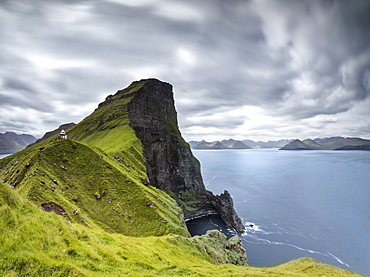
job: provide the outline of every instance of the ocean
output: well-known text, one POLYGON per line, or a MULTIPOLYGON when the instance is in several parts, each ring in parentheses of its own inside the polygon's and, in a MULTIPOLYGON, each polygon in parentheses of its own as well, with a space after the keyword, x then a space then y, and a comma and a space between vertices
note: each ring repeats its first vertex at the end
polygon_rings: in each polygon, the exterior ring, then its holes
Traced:
MULTIPOLYGON (((201 163, 203 179, 207 189, 217 194, 222 193, 226 188, 233 197, 235 209, 245 224, 247 231, 242 237, 243 243, 247 251, 250 266, 271 266, 302 257, 308 257, 365 275, 370 277, 370 151, 285 151, 274 149, 251 149, 249 150, 192 150, 201 163)), ((212 216, 188 222, 192 234, 202 234, 208 229, 218 228, 232 236, 231 230, 226 230, 219 218, 212 216)))

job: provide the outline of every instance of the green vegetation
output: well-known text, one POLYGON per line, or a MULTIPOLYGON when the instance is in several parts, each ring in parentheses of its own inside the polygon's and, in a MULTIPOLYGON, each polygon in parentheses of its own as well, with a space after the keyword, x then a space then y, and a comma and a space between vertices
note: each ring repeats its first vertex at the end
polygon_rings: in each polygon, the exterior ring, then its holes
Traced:
POLYGON ((190 238, 176 235, 168 235, 157 237, 134 238, 115 233, 108 233, 99 228, 89 228, 77 223, 71 223, 64 218, 53 213, 47 213, 40 210, 32 203, 7 186, 2 184, 0 188, 0 227, 2 231, 0 238, 0 276, 7 276, 216 276, 248 276, 356 276, 356 275, 331 266, 321 264, 311 259, 302 259, 294 261, 273 268, 257 268, 227 264, 222 263, 233 261, 225 255, 228 243, 222 239, 222 235, 216 231, 206 236, 190 238))
POLYGON ((160 190, 142 184, 143 173, 137 170, 122 157, 114 159, 104 152, 97 153, 87 146, 72 140, 51 140, 33 147, 29 150, 25 150, 5 159, 0 162, 1 170, 0 175, 5 183, 13 187, 22 195, 33 201, 38 207, 51 201, 63 207, 65 211, 65 216, 71 220, 92 227, 97 225, 111 232, 117 232, 132 236, 146 236, 153 235, 158 236, 170 233, 184 235, 188 234, 179 215, 181 211, 173 199, 160 190))

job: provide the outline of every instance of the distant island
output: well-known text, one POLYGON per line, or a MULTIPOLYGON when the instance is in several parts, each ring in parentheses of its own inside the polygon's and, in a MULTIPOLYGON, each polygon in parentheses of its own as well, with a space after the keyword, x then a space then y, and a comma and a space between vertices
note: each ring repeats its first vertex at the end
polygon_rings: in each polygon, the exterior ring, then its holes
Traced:
POLYGON ((306 139, 302 141, 297 139, 280 148, 280 150, 366 150, 370 151, 370 140, 367 140, 359 138, 329 137, 331 138, 324 138, 306 139))
POLYGON ((321 138, 298 140, 300 139, 284 139, 276 141, 270 141, 266 142, 260 141, 255 142, 255 141, 247 139, 243 140, 237 140, 231 139, 219 141, 208 142, 204 140, 200 141, 190 141, 188 142, 192 149, 200 149, 204 150, 207 149, 211 150, 220 149, 250 149, 273 148, 279 148, 279 150, 366 150, 370 151, 370 140, 348 137, 347 138, 338 136, 338 137, 321 138))
POLYGON ((280 148, 284 146, 294 139, 284 139, 276 141, 267 141, 269 142, 258 141, 256 142, 250 139, 240 140, 229 139, 227 140, 208 142, 204 140, 200 141, 188 141, 189 145, 194 149, 248 149, 271 148, 280 148))

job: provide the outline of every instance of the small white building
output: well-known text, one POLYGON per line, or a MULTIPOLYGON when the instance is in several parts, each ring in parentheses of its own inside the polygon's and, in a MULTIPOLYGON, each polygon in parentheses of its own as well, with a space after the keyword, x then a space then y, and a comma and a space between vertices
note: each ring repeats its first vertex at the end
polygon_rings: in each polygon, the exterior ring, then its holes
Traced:
POLYGON ((67 135, 63 129, 60 133, 59 137, 57 138, 62 139, 67 139, 67 135))

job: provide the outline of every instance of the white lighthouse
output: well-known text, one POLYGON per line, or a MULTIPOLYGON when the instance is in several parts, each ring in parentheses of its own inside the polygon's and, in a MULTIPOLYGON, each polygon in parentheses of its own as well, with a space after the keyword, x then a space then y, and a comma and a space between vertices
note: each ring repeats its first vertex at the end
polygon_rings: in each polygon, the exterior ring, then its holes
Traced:
POLYGON ((67 136, 64 130, 63 129, 60 133, 59 137, 57 138, 62 139, 67 139, 67 136))

